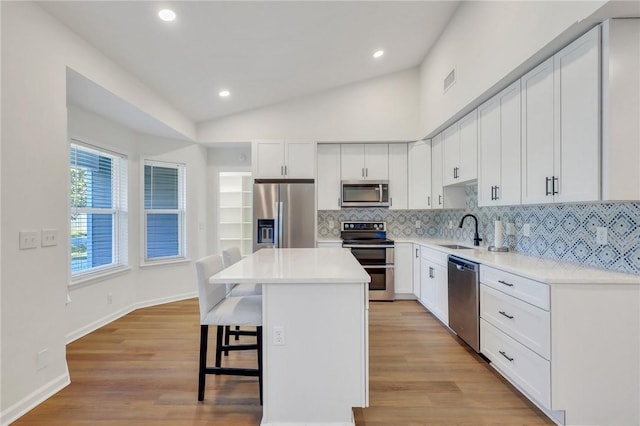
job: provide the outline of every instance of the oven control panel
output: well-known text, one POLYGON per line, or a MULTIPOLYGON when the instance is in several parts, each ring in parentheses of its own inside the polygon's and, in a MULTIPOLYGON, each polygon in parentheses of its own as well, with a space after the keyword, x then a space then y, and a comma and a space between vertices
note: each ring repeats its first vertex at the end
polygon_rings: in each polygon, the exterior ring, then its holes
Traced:
POLYGON ((362 222, 348 221, 346 222, 341 222, 341 229, 344 231, 386 231, 386 222, 362 222))

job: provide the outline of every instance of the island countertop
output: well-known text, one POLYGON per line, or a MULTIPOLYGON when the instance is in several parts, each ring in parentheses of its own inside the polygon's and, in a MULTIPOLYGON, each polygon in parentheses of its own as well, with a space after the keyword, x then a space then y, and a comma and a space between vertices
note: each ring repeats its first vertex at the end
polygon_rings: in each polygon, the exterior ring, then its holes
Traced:
POLYGON ((338 248, 323 249, 311 248, 292 248, 288 249, 262 249, 225 269, 210 278, 209 283, 231 283, 258 282, 266 284, 271 283, 351 283, 357 282, 370 283, 370 277, 358 262, 348 249, 338 248))

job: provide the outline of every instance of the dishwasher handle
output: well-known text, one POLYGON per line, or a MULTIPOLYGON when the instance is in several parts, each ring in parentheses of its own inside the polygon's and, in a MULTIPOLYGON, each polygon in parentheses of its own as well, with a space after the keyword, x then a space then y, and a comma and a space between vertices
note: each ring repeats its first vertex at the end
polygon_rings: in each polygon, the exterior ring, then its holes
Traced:
POLYGON ((465 271, 465 270, 473 272, 477 272, 479 268, 479 264, 451 255, 448 258, 448 262, 456 267, 457 270, 461 271, 465 271))

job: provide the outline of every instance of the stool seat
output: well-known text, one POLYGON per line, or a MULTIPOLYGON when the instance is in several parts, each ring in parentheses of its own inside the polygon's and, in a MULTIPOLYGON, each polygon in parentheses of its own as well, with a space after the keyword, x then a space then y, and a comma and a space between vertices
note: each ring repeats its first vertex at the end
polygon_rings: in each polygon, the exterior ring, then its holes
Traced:
POLYGON ((262 285, 257 283, 240 283, 234 285, 229 292, 227 296, 230 297, 234 297, 254 295, 262 295, 262 285))
POLYGON ((251 296, 227 297, 211 309, 205 316, 202 323, 210 325, 227 325, 250 326, 262 326, 262 297, 258 295, 251 296))

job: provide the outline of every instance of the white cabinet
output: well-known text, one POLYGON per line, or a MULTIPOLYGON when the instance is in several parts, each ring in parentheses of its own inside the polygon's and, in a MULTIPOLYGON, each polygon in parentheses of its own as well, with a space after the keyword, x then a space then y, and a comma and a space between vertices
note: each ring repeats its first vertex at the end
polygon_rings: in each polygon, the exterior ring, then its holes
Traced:
POLYGON ((316 142, 306 141, 256 140, 252 144, 252 165, 254 178, 302 178, 315 179, 316 152, 316 142))
POLYGON ((394 275, 395 299, 403 299, 412 298, 414 291, 413 285, 414 279, 414 244, 409 242, 396 242, 394 250, 394 275))
POLYGON ((527 204, 562 202, 595 201, 600 198, 600 49, 600 27, 596 27, 521 78, 522 107, 522 203, 527 204))
POLYGON ((515 205, 520 204, 521 190, 521 184, 520 162, 521 158, 520 91, 520 81, 518 80, 478 108, 478 206, 515 205))
POLYGON ((443 187, 443 177, 442 172, 443 168, 442 147, 443 149, 442 134, 437 134, 431 141, 431 209, 464 209, 466 206, 465 186, 457 186, 443 187))
POLYGON ((420 302, 444 324, 448 327, 448 291, 447 254, 422 246, 420 251, 421 255, 420 294, 420 302))
POLYGON ((448 128, 442 133, 443 143, 443 185, 446 186, 456 184, 465 183, 472 180, 477 179, 477 111, 475 110, 470 113, 448 128))
POLYGON ((317 151, 317 206, 318 210, 340 210, 341 185, 340 174, 341 148, 339 144, 318 144, 317 151))
POLYGON ((388 144, 389 188, 389 198, 390 204, 389 208, 392 210, 397 209, 407 210, 408 187, 407 154, 407 144, 403 143, 396 144, 388 144))
POLYGON ((341 176, 342 180, 389 180, 389 144, 341 144, 341 176))
POLYGON ((423 140, 408 144, 408 152, 409 194, 408 209, 431 209, 432 203, 432 188, 431 145, 430 141, 423 140))
POLYGON ((413 293, 416 299, 420 300, 420 294, 421 264, 421 246, 418 244, 413 244, 413 293))

